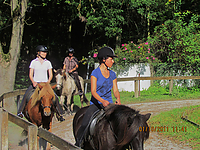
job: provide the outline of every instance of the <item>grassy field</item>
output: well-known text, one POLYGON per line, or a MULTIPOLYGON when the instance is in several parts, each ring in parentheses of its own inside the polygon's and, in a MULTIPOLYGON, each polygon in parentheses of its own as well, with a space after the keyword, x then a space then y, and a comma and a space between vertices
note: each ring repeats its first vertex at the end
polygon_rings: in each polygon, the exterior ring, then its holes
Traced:
POLYGON ((186 117, 187 115, 187 119, 197 124, 200 124, 200 105, 196 105, 198 106, 193 106, 175 109, 171 110, 172 111, 163 112, 158 115, 151 118, 149 125, 152 132, 159 132, 164 135, 169 137, 173 137, 173 140, 178 141, 176 142, 188 143, 193 149, 198 150, 200 149, 200 128, 197 126, 190 123, 185 120, 181 119, 182 116, 186 117))
MULTIPOLYGON (((149 123, 150 127, 153 132, 156 130, 156 132, 160 131, 160 134, 162 134, 171 138, 177 142, 186 143, 187 143, 194 148, 192 149, 199 150, 200 148, 200 128, 199 128, 184 120, 180 118, 184 114, 190 120, 198 124, 200 124, 200 105, 198 106, 191 106, 178 109, 174 109, 170 111, 161 113, 159 115, 155 116, 152 117, 149 123), (156 127, 161 127, 156 129, 155 126, 156 127)), ((121 102, 123 104, 141 103, 144 102, 168 101, 177 100, 200 99, 200 90, 195 88, 174 88, 171 94, 169 94, 168 87, 164 87, 156 85, 155 85, 146 90, 141 91, 140 94, 139 98, 135 98, 134 96, 134 92, 120 92, 121 102)), ((80 103, 79 96, 75 96, 75 103, 80 106, 80 103)), ((91 93, 87 93, 86 96, 87 97, 89 101, 91 97, 91 93)), ((113 95, 113 100, 115 100, 114 96, 113 95)))

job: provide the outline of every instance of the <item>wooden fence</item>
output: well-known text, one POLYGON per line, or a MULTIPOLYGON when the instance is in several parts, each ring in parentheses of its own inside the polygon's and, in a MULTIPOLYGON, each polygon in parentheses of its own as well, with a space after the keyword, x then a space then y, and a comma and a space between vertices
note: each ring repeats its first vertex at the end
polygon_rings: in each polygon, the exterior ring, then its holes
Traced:
POLYGON ((28 131, 28 149, 33 150, 37 150, 37 146, 38 142, 37 140, 37 136, 44 139, 53 145, 62 150, 76 150, 81 149, 66 141, 52 133, 42 128, 39 128, 35 125, 13 114, 9 112, 2 108, 0 108, 0 116, 1 130, 0 135, 1 133, 1 150, 8 150, 8 121, 10 121, 19 126, 25 130, 28 131))
MULTIPOLYGON (((79 149, 79 148, 70 143, 47 131, 42 128, 38 128, 33 124, 25 120, 20 118, 13 114, 1 108, 0 111, 0 120, 1 130, 0 134, 1 142, 1 148, 0 150, 7 150, 8 148, 8 121, 10 121, 16 124, 21 127, 27 131, 28 131, 28 145, 29 149, 35 150, 37 147, 37 143, 36 137, 38 136, 44 139, 49 142, 53 145, 62 150, 75 150, 79 149)), ((136 99, 138 96, 138 84, 140 80, 169 80, 169 90, 170 94, 172 92, 173 84, 173 80, 190 79, 200 79, 200 76, 169 76, 167 77, 135 77, 121 78, 117 78, 118 82, 127 81, 133 81, 135 82, 134 86, 135 92, 134 90, 136 99)), ((13 97, 17 96, 17 101, 19 104, 20 96, 20 95, 24 95, 26 89, 20 89, 11 92, 5 93, 0 97, 0 102, 2 102, 2 108, 3 106, 3 102, 5 98, 13 97)), ((86 83, 90 83, 89 79, 83 81, 86 83)))
MULTIPOLYGON (((8 150, 8 121, 10 121, 19 126, 25 130, 28 131, 28 149, 35 150, 37 150, 37 144, 38 144, 37 140, 37 136, 44 139, 56 147, 62 150, 77 150, 81 149, 77 147, 69 142, 66 141, 52 133, 42 128, 39 128, 35 125, 13 114, 7 111, 3 108, 1 108, 0 109, 0 122, 1 130, 0 135, 1 143, 0 150, 8 150)), ((5 98, 8 98, 17 96, 18 101, 19 103, 20 95, 24 95, 26 89, 19 89, 21 90, 16 90, 11 92, 5 93, 0 97, 0 102, 2 102, 2 107, 3 107, 3 102, 5 98)))

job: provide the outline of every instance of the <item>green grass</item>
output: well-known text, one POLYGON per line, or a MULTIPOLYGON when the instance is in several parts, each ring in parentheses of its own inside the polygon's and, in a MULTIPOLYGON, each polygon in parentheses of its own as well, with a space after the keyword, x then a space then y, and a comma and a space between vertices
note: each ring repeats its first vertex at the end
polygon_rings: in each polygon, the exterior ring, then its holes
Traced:
POLYGON ((164 135, 169 137, 173 137, 173 140, 178 141, 184 143, 188 143, 193 149, 198 150, 199 150, 200 146, 200 128, 182 119, 181 118, 182 115, 188 116, 187 118, 192 121, 198 124, 200 124, 200 105, 196 105, 198 106, 193 106, 175 109, 165 112, 163 112, 156 116, 152 117, 150 121, 149 122, 150 130, 153 132, 159 132, 164 135), (165 130, 164 132, 164 128, 165 126, 165 130), (163 129, 162 131, 160 130, 163 129))

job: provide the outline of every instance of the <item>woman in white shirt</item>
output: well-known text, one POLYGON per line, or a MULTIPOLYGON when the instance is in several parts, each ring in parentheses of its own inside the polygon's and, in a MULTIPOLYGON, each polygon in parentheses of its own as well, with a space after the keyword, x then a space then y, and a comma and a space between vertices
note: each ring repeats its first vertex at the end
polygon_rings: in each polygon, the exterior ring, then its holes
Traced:
MULTIPOLYGON (((22 113, 29 99, 27 100, 28 96, 29 98, 31 94, 32 95, 38 83, 43 82, 45 82, 50 83, 53 77, 52 69, 52 65, 50 61, 46 59, 46 58, 48 51, 47 47, 44 46, 44 45, 40 45, 36 47, 37 57, 37 58, 31 61, 29 68, 29 77, 32 83, 27 90, 26 93, 25 93, 19 108, 17 114, 19 117, 23 118, 23 113, 22 113), (48 71, 48 75, 47 73, 48 71)), ((54 103, 54 104, 57 109, 57 113, 59 117, 58 120, 63 121, 65 120, 62 115, 64 112, 62 109, 62 108, 59 103, 57 95, 56 96, 56 100, 54 103)))

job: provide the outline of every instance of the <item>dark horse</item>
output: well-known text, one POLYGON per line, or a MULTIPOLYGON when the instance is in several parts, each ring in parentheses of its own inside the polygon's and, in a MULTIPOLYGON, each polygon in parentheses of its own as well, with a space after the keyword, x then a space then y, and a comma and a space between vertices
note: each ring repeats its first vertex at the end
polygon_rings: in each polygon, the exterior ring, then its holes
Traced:
MULTIPOLYGON (((85 150, 125 150, 128 148, 134 150, 143 150, 143 145, 145 140, 149 138, 149 127, 146 121, 149 119, 151 114, 149 113, 145 115, 139 114, 139 111, 137 111, 129 107, 122 105, 117 105, 111 104, 105 108, 105 113, 104 115, 96 124, 92 135, 90 135, 90 130, 88 130, 86 134, 83 143, 83 147, 81 147, 85 150)), ((83 117, 88 107, 89 106, 82 108, 76 113, 74 118, 73 121, 73 130, 74 136, 76 139, 78 130, 80 128, 83 117)))
MULTIPOLYGON (((38 85, 25 108, 23 113, 27 119, 28 120, 32 123, 39 127, 40 126, 41 126, 51 132, 52 120, 52 119, 54 115, 55 109, 53 104, 53 100, 55 100, 55 96, 54 92, 52 88, 55 88, 56 85, 52 87, 51 87, 49 83, 39 83, 38 85)), ((50 149, 50 144, 48 144, 46 149, 50 149)), ((39 138, 38 139, 39 141, 39 138)), ((38 145, 39 147, 39 144, 38 145)))

